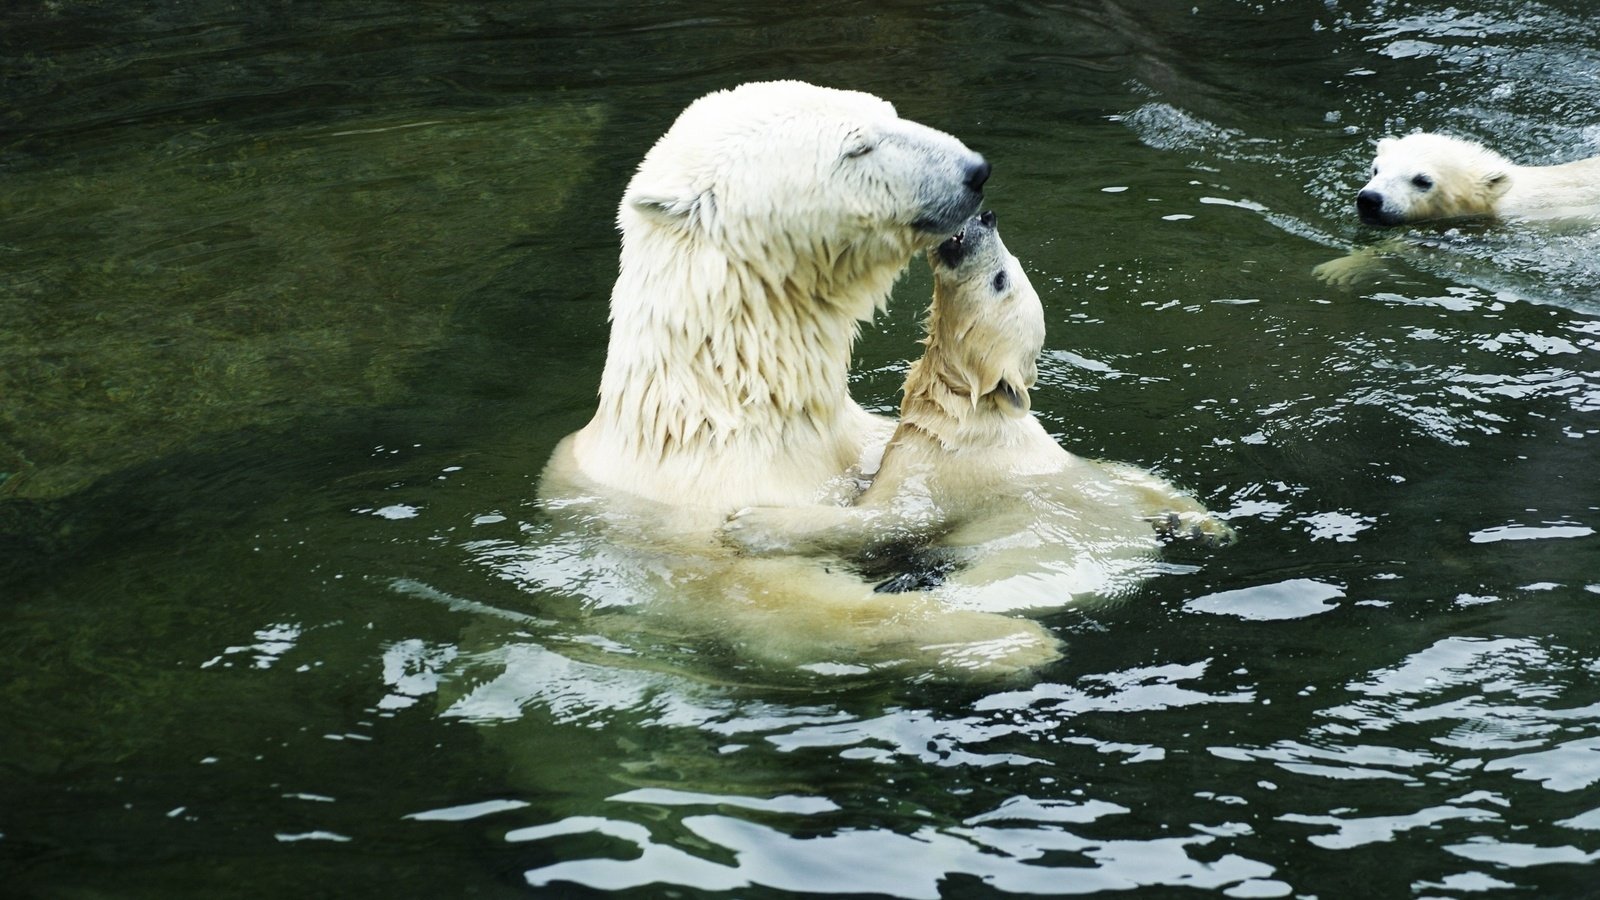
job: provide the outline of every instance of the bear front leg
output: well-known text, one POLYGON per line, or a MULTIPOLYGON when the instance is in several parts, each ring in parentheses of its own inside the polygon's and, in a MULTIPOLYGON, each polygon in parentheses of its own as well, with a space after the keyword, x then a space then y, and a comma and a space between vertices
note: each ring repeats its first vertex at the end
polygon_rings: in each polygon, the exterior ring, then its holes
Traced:
POLYGON ((1138 507, 1142 508, 1142 518, 1150 523, 1158 537, 1166 541, 1191 540, 1209 547, 1225 547, 1237 542, 1237 534, 1233 528, 1209 510, 1194 496, 1150 472, 1120 463, 1108 463, 1105 470, 1114 478, 1134 490, 1138 507))
POLYGON ((821 552, 849 553, 864 548, 880 530, 881 510, 844 507, 747 507, 732 514, 718 531, 718 537, 725 544, 748 555, 759 556, 786 555, 804 555, 821 552))
POLYGON ((877 545, 897 541, 912 541, 934 534, 940 525, 940 513, 929 504, 896 504, 889 506, 849 507, 814 506, 808 507, 750 507, 734 512, 717 532, 722 543, 748 555, 761 556, 827 553, 854 555, 877 545))

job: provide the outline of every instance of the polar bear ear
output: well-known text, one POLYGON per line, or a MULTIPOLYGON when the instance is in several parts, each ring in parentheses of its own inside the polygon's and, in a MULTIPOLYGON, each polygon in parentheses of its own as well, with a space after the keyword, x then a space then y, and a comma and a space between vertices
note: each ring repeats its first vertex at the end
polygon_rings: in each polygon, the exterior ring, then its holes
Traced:
POLYGON ((1394 147, 1397 142, 1394 138, 1382 138, 1376 142, 1376 154, 1381 155, 1394 147))
POLYGON ((1491 197, 1498 197, 1506 192, 1510 187, 1510 177, 1508 172, 1501 170, 1490 171, 1482 180, 1491 197))
POLYGON ((995 397, 998 406, 1004 411, 1012 415, 1019 416, 1029 413, 1031 406, 1031 397, 1027 388, 1014 384, 1009 379, 1002 379, 990 394, 995 397))
POLYGON ((661 190, 639 189, 629 195, 627 201, 632 207, 648 218, 665 225, 680 227, 689 227, 706 218, 709 211, 715 207, 709 192, 696 192, 686 188, 682 190, 661 190))
POLYGON ((1027 415, 1031 408, 1031 398, 1029 390, 1036 380, 1037 371, 1033 363, 1029 363, 1021 368, 1006 366, 997 371, 988 371, 981 374, 982 385, 973 385, 973 403, 975 407, 979 396, 992 397, 1001 411, 1013 416, 1027 415))

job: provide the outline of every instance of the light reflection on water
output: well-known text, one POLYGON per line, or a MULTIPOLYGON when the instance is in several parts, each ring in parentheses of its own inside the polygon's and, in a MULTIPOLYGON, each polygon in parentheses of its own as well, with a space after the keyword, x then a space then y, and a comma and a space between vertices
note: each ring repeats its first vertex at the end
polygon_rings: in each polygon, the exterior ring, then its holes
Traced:
MULTIPOLYGON (((1069 864, 1073 878, 1051 890, 1070 894, 1165 884, 1228 888, 1231 896, 1285 896, 1291 891, 1272 865, 1224 850, 1274 821, 1298 827, 1311 846, 1338 852, 1393 842, 1411 832, 1450 834, 1446 852, 1468 859, 1524 868, 1586 858, 1572 846, 1499 841, 1497 835, 1518 817, 1508 792, 1472 788, 1480 773, 1505 772, 1554 792, 1573 793, 1600 781, 1600 740, 1582 735, 1600 716, 1600 702, 1571 708, 1552 672, 1600 670, 1600 664, 1530 640, 1448 638, 1348 684, 1334 705, 1314 708, 1304 735, 1261 744, 1211 743, 1204 753, 1255 770, 1251 796, 1193 790, 1215 813, 1160 839, 1116 840, 1092 828, 1133 810, 1097 793, 1084 753, 1119 767, 1144 767, 1143 779, 1164 784, 1163 765, 1193 766, 1159 745, 1093 737, 1092 732, 1121 730, 1104 722, 1074 728, 1079 718, 1141 717, 1222 704, 1263 705, 1247 668, 1232 672, 1233 690, 1196 689, 1214 664, 1168 665, 1079 677, 1076 684, 1043 683, 985 695, 956 715, 905 707, 862 718, 825 706, 785 706, 654 673, 574 663, 533 644, 511 646, 495 663, 499 674, 444 712, 481 721, 514 720, 533 710, 558 722, 596 725, 624 715, 648 729, 692 729, 714 734, 727 765, 739 766, 741 754, 826 755, 835 765, 880 767, 891 793, 927 823, 908 830, 859 829, 839 814, 850 807, 823 795, 754 796, 643 789, 612 795, 597 812, 506 830, 509 843, 545 842, 580 834, 604 835, 614 842, 605 854, 528 870, 531 886, 570 881, 606 891, 661 882, 721 891, 754 885, 784 890, 888 892, 898 896, 939 896, 937 884, 966 874, 1008 891, 1039 892, 1069 864), (1031 771, 1036 792, 1006 796, 988 810, 961 801, 972 789, 954 789, 944 803, 896 794, 894 784, 923 766, 964 772, 1031 771), (1383 815, 1355 814, 1380 805, 1368 802, 1323 813, 1301 811, 1309 784, 1387 783, 1421 790, 1424 806, 1410 806, 1393 794, 1383 815), (699 810, 777 812, 750 822, 699 810), (683 850, 680 829, 716 852, 683 850), (819 820, 789 825, 795 815, 819 820)), ((1600 812, 1580 802, 1558 825, 1582 835, 1600 812)))
MULTIPOLYGON (((907 896, 1203 891, 1231 896, 1586 896, 1600 860, 1600 647, 1592 629, 1600 585, 1594 441, 1600 438, 1600 239, 1592 228, 1425 230, 1370 284, 1330 289, 1310 268, 1374 237, 1352 224, 1348 206, 1375 136, 1424 126, 1468 133, 1534 163, 1600 150, 1592 13, 1585 4, 1205 6, 1183 3, 875 7, 870 15, 577 7, 455 9, 449 22, 409 7, 318 18, 319 42, 230 16, 213 54, 182 55, 199 33, 143 17, 121 43, 110 6, 79 45, 19 64, 4 163, 13 177, 1 283, 9 377, 1 436, 0 691, 0 869, 20 894, 281 895, 347 887, 351 895, 636 891, 753 896, 832 891, 907 896), (789 668, 751 663, 709 633, 640 614, 638 598, 666 577, 601 544, 563 539, 531 498, 549 446, 588 414, 604 343, 601 301, 616 266, 611 214, 627 170, 688 98, 738 79, 794 74, 891 95, 905 113, 956 132, 997 162, 992 198, 1048 309, 1050 334, 1034 408, 1072 450, 1145 464, 1201 492, 1244 536, 1227 555, 1182 558, 1133 597, 1042 613, 1067 655, 1030 678, 985 685, 889 677, 848 660, 789 668), (360 44, 361 66, 331 49, 360 44)), ((889 315, 864 333, 855 391, 870 408, 891 410, 928 285, 914 269, 889 315)))
MULTIPOLYGON (((600 857, 562 862, 526 873, 531 886, 572 881, 605 891, 663 883, 720 891, 756 885, 785 890, 884 892, 898 896, 937 897, 941 881, 967 875, 1009 891, 1085 893, 1150 885, 1231 886, 1263 896, 1284 896, 1284 886, 1265 882, 1273 867, 1232 854, 1205 853, 1204 863, 1190 854, 1249 828, 1228 822, 1196 827, 1194 834, 1149 840, 1112 840, 1082 836, 1072 830, 1131 810, 1070 788, 1071 798, 1006 797, 996 806, 956 818, 921 807, 914 794, 896 802, 912 804, 911 817, 928 821, 910 831, 854 828, 840 804, 824 796, 711 794, 651 788, 610 795, 596 812, 506 831, 504 839, 511 843, 554 841, 577 834, 610 837, 612 850, 600 857), (702 809, 775 813, 754 823, 702 809), (716 852, 686 852, 680 830, 716 852), (1060 864, 1074 865, 1072 881, 1060 885, 1060 864)), ((1040 683, 1019 691, 988 694, 958 718, 918 709, 895 709, 863 718, 822 707, 784 707, 765 700, 745 703, 714 690, 649 673, 575 663, 534 645, 508 647, 499 674, 445 711, 482 720, 515 719, 530 707, 561 722, 581 723, 624 713, 651 728, 704 730, 723 741, 718 751, 733 767, 758 749, 786 756, 833 758, 848 766, 878 766, 888 774, 923 765, 971 772, 998 769, 1057 771, 1050 745, 1079 748, 1128 766, 1164 760, 1162 748, 1072 735, 1064 725, 1078 715, 1125 715, 1221 703, 1250 703, 1249 691, 1214 695, 1184 686, 1204 674, 1207 664, 1161 667, 1083 678, 1080 686, 1040 683)), ((1035 776, 1041 790, 1052 791, 1058 779, 1054 774, 1035 776)), ((899 776, 885 775, 891 789, 899 776)))
POLYGON ((681 826, 705 843, 732 854, 735 864, 726 865, 652 842, 646 827, 587 816, 511 832, 508 841, 532 841, 565 834, 595 832, 629 844, 637 859, 567 862, 527 872, 528 884, 538 887, 565 880, 608 891, 651 885, 684 885, 710 890, 731 890, 759 885, 785 891, 830 893, 855 892, 935 899, 945 895, 941 886, 977 879, 999 891, 1032 894, 1081 894, 1155 886, 1226 888, 1235 896, 1288 896, 1288 885, 1267 879, 1272 867, 1230 854, 1206 863, 1194 861, 1188 849, 1210 845, 1216 838, 1205 835, 1144 841, 1105 841, 1080 838, 1058 825, 1007 828, 985 827, 956 828, 944 833, 930 826, 905 834, 880 831, 851 831, 798 840, 777 828, 723 816, 686 816, 681 826), (1032 864, 1046 855, 1071 866, 1072 878, 1064 880, 1060 868, 1032 864))

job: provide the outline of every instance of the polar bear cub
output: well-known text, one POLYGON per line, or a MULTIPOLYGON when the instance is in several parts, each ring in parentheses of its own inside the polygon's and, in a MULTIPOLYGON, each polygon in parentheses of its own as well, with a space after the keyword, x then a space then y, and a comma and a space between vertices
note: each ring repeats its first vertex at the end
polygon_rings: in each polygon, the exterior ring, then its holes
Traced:
MULTIPOLYGON (((1399 138, 1385 138, 1378 143, 1370 179, 1356 195, 1357 214, 1364 224, 1388 227, 1428 221, 1475 219, 1559 222, 1564 221, 1600 220, 1600 157, 1552 166, 1519 166, 1478 143, 1440 134, 1420 132, 1399 138)), ((1324 282, 1351 285, 1382 271, 1385 255, 1406 250, 1412 245, 1400 240, 1387 240, 1313 267, 1313 274, 1324 282)))
POLYGON ((1399 138, 1385 138, 1378 143, 1370 180, 1357 192, 1356 205, 1360 220, 1369 225, 1390 226, 1433 220, 1479 217, 1522 220, 1600 217, 1600 156, 1554 166, 1520 166, 1476 142, 1436 133, 1417 133, 1399 138))
MULTIPOLYGON (((898 547, 918 547, 950 576, 933 592, 948 604, 990 610, 1062 605, 1077 593, 1112 594, 1148 573, 1162 537, 1196 537, 1218 546, 1233 542, 1235 532, 1191 497, 1153 474, 1131 466, 1087 460, 1063 450, 1031 413, 1030 395, 1045 334, 1042 304, 1016 258, 1002 244, 993 214, 985 212, 929 254, 936 281, 923 356, 909 367, 899 423, 875 480, 853 507, 748 508, 732 516, 721 532, 725 541, 749 554, 833 554, 870 557, 898 547)), ((927 587, 914 582, 894 587, 927 587)))

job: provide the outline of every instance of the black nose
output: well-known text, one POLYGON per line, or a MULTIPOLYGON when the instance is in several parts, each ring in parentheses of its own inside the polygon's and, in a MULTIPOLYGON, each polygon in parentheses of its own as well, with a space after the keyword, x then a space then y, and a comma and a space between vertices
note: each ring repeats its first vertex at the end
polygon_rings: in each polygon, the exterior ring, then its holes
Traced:
POLYGON ((1375 216, 1379 213, 1383 205, 1383 196, 1375 190, 1362 190, 1357 194, 1356 203, 1359 212, 1364 215, 1375 216))
POLYGON ((987 161, 979 157, 978 161, 968 167, 964 184, 973 192, 980 192, 991 174, 991 166, 987 161))
POLYGON ((997 220, 995 213, 991 210, 985 210, 979 216, 979 222, 984 226, 993 228, 997 220))

